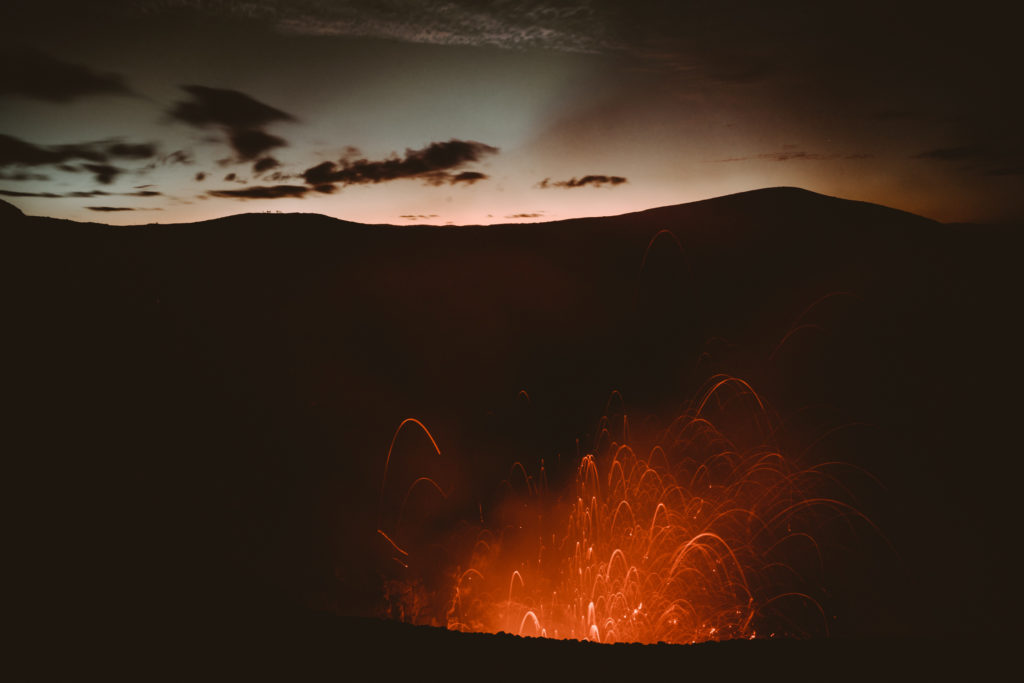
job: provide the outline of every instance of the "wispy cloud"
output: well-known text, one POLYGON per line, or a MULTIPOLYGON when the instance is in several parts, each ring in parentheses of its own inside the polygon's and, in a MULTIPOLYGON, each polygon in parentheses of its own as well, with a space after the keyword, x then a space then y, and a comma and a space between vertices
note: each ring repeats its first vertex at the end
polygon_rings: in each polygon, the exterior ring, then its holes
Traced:
POLYGON ((588 174, 579 178, 574 177, 568 180, 557 181, 553 181, 549 178, 545 178, 535 185, 541 189, 556 188, 560 188, 569 189, 590 186, 596 187, 607 186, 617 186, 628 182, 627 178, 620 176, 616 176, 588 174))
POLYGON ((418 150, 406 149, 404 156, 374 161, 363 158, 353 158, 350 153, 336 162, 324 162, 308 169, 303 174, 305 181, 323 191, 336 185, 373 184, 402 179, 419 179, 431 185, 464 183, 471 184, 487 178, 485 174, 474 171, 452 172, 468 164, 499 152, 498 148, 480 142, 452 139, 446 142, 435 142, 418 150))
POLYGON ((153 158, 157 153, 157 145, 153 143, 126 143, 116 139, 70 144, 41 146, 7 135, 0 134, 0 168, 45 166, 49 165, 66 172, 79 172, 84 170, 93 173, 97 181, 103 184, 110 184, 119 175, 125 172, 124 168, 110 164, 112 160, 138 161, 153 158), (80 166, 68 162, 83 162, 80 166))
POLYGON ((275 186, 255 186, 234 190, 212 190, 206 193, 211 197, 242 199, 268 199, 291 198, 301 198, 311 191, 310 187, 290 185, 277 185, 275 186))
POLYGON ((118 74, 97 72, 87 66, 62 61, 36 51, 0 47, 0 95, 15 95, 55 103, 65 103, 89 96, 102 95, 131 95, 132 91, 118 74))
POLYGON ((261 157, 270 150, 288 145, 284 138, 267 132, 264 128, 268 125, 277 122, 293 122, 297 119, 290 114, 258 100, 244 93, 234 90, 208 87, 199 85, 185 85, 181 88, 190 95, 190 99, 177 102, 168 111, 170 118, 197 128, 218 128, 222 130, 227 142, 236 153, 235 162, 255 162, 256 167, 268 163, 261 157))
POLYGON ((124 197, 136 197, 147 198, 159 196, 163 196, 163 192, 152 190, 138 190, 133 192, 117 193, 113 193, 101 190, 79 191, 74 191, 62 193, 44 192, 29 192, 5 190, 0 190, 0 195, 15 197, 58 198, 87 198, 117 196, 124 197))
POLYGON ((714 162, 721 163, 752 161, 774 161, 778 162, 797 161, 854 160, 873 158, 873 155, 862 153, 841 154, 837 153, 817 153, 800 150, 793 145, 784 145, 783 151, 756 154, 740 157, 733 157, 713 160, 714 162))

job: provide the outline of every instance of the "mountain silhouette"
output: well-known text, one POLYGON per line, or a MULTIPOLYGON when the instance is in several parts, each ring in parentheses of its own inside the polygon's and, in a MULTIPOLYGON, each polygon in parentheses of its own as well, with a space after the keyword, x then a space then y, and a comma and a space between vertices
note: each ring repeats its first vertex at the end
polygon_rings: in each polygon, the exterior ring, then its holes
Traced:
POLYGON ((12 306, 8 326, 14 409, 8 476, 20 522, 14 542, 27 613, 84 626, 85 614, 170 634, 306 611, 349 615, 372 614, 380 583, 375 525, 385 453, 396 427, 409 416, 426 423, 441 447, 454 505, 483 506, 512 462, 576 454, 576 442, 591 443, 610 392, 620 391, 631 415, 669 418, 716 372, 748 379, 781 417, 823 415, 793 443, 802 449, 825 429, 850 422, 872 426, 863 440, 830 445, 836 457, 871 471, 885 485, 862 502, 899 554, 898 561, 856 556, 834 578, 835 634, 862 637, 999 632, 1015 619, 1015 576, 1009 550, 1019 515, 1013 511, 1019 338, 1016 327, 1020 230, 1008 226, 946 225, 883 206, 832 198, 795 188, 772 188, 618 216, 529 224, 452 227, 363 225, 310 214, 248 214, 190 224, 119 227, 27 216, 2 203, 12 306))
POLYGON ((21 210, 6 201, 0 200, 0 219, 7 220, 16 220, 24 216, 21 210))

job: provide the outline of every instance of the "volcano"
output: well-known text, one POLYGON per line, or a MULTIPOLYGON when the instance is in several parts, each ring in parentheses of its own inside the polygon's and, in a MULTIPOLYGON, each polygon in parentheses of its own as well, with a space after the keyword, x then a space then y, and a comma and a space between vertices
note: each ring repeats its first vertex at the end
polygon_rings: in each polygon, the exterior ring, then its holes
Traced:
MULTIPOLYGON (((596 443, 613 394, 635 426, 670 421, 712 376, 743 377, 771 407, 793 452, 826 455, 868 472, 879 485, 856 492, 859 508, 885 538, 863 554, 852 552, 830 567, 822 600, 832 638, 885 642, 895 651, 918 653, 920 639, 975 639, 1014 632, 1018 612, 1013 544, 1019 519, 1015 501, 1020 227, 944 224, 886 207, 818 195, 798 188, 772 188, 618 216, 542 223, 459 227, 363 225, 311 214, 249 214, 192 224, 118 227, 25 216, 9 205, 0 206, 9 274, 13 416, 7 463, 17 527, 14 544, 26 624, 79 642, 98 628, 153 646, 216 641, 219 633, 280 633, 282 624, 302 623, 303 640, 352 654, 388 638, 413 648, 436 637, 434 630, 379 624, 382 593, 397 567, 379 531, 391 495, 382 485, 388 447, 404 419, 417 418, 434 441, 403 431, 389 477, 429 476, 450 503, 422 526, 445 530, 498 504, 495 492, 516 461, 531 469, 576 457, 596 443)), ((513 655, 519 645, 496 637, 442 634, 457 652, 484 641, 513 655)), ((570 657, 579 644, 543 656, 570 657)))

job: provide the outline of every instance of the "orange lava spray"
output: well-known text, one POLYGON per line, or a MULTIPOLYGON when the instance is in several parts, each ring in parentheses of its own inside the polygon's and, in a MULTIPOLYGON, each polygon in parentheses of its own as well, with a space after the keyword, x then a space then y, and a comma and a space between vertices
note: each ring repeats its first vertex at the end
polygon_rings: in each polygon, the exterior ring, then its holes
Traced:
MULTIPOLYGON (((450 629, 608 642, 685 643, 776 635, 803 636, 828 633, 828 615, 821 602, 824 563, 819 536, 836 526, 874 528, 871 522, 843 497, 842 463, 798 464, 772 446, 773 431, 763 401, 745 381, 720 375, 712 379, 691 407, 664 428, 642 452, 634 443, 626 415, 617 422, 605 417, 594 451, 579 455, 568 492, 554 490, 542 461, 538 475, 530 475, 522 464, 516 462, 505 485, 507 492, 488 525, 466 525, 469 541, 452 543, 457 567, 448 572, 448 585, 435 589, 447 592, 445 624, 450 629)), ((385 535, 399 553, 406 553, 385 535)))

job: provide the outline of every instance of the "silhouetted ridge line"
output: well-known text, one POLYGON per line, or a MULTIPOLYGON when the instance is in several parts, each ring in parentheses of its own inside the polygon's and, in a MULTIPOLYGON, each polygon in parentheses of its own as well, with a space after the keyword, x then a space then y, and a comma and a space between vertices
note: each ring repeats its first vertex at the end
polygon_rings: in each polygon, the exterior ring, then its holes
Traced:
POLYGON ((6 219, 9 218, 20 218, 24 216, 23 212, 15 206, 3 200, 0 200, 0 218, 6 219))
POLYGON ((895 217, 900 216, 922 223, 938 224, 930 219, 898 209, 878 204, 829 196, 800 188, 784 186, 758 189, 690 202, 613 215, 571 218, 529 223, 503 223, 487 225, 469 224, 454 226, 381 224, 361 223, 314 213, 285 213, 251 212, 187 223, 159 223, 161 227, 192 225, 208 226, 243 220, 255 220, 265 224, 290 223, 297 219, 305 221, 334 221, 352 226, 411 229, 416 230, 482 228, 504 228, 535 229, 540 226, 556 224, 602 223, 633 218, 673 221, 682 218, 699 220, 702 216, 735 214, 736 218, 761 217, 770 220, 774 214, 795 214, 829 210, 842 211, 837 207, 845 207, 846 212, 863 211, 865 218, 895 217))

